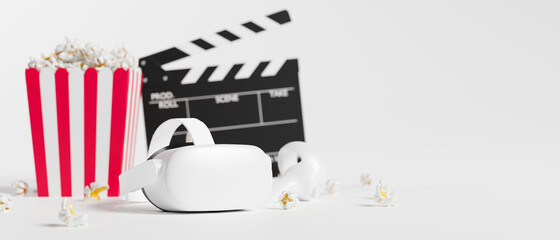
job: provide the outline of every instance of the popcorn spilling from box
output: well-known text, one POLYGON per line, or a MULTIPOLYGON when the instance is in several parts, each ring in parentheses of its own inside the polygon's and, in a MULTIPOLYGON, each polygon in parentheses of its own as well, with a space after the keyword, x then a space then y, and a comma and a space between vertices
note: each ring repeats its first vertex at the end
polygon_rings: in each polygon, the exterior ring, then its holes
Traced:
POLYGON ((388 186, 383 185, 382 179, 381 179, 378 184, 376 188, 376 192, 374 197, 375 201, 378 206, 387 207, 397 206, 397 200, 396 196, 398 192, 396 191, 390 191, 388 186))
POLYGON ((67 227, 72 227, 83 226, 87 225, 87 221, 88 217, 86 214, 78 216, 77 216, 72 207, 72 205, 67 203, 67 198, 64 198, 61 205, 62 209, 59 213, 59 219, 66 224, 67 227))
POLYGON ((65 43, 58 44, 52 53, 42 55, 40 59, 31 58, 28 66, 31 68, 35 68, 39 69, 44 68, 78 68, 85 70, 88 68, 95 68, 98 70, 103 67, 111 68, 113 71, 118 68, 123 68, 125 69, 138 67, 138 61, 135 57, 130 55, 126 49, 121 45, 114 48, 110 52, 92 43, 81 44, 79 40, 72 40, 67 37, 65 43))
POLYGON ((28 192, 29 186, 27 182, 21 180, 14 182, 12 185, 12 193, 16 196, 25 196, 28 192))
POLYGON ((1 193, 0 191, 0 213, 8 212, 11 210, 12 206, 12 202, 11 195, 6 193, 1 193))
POLYGON ((94 182, 93 182, 88 186, 86 186, 84 190, 85 194, 85 200, 99 200, 101 199, 99 195, 102 192, 109 189, 109 187, 107 186, 102 186, 101 184, 94 182))
POLYGON ((363 186, 371 186, 371 184, 373 180, 373 179, 372 175, 368 173, 363 173, 365 174, 362 174, 361 178, 361 182, 363 186))
POLYGON ((299 199, 296 193, 287 191, 284 191, 280 196, 279 200, 281 205, 284 210, 292 209, 296 207, 299 203, 299 199))
POLYGON ((331 179, 327 181, 326 186, 326 191, 331 194, 337 194, 339 190, 340 183, 336 180, 331 179))

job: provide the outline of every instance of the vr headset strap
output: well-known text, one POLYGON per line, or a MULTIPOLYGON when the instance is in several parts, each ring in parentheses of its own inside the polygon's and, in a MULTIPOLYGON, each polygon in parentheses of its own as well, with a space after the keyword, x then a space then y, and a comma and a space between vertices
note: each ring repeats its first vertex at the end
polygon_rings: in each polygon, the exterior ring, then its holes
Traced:
POLYGON ((153 155, 157 151, 169 145, 170 141, 178 127, 182 125, 187 129, 188 134, 192 140, 194 145, 214 145, 214 141, 208 128, 204 123, 199 120, 195 118, 173 118, 175 119, 170 119, 161 124, 156 130, 153 135, 149 146, 148 155, 149 156, 153 155))
MULTIPOLYGON (((193 118, 177 118, 173 119, 170 119, 161 124, 156 130, 149 145, 148 156, 151 156, 159 150, 168 146, 177 128, 182 125, 186 128, 189 136, 186 140, 192 139, 193 145, 214 145, 214 141, 208 128, 204 123, 197 119, 193 118)), ((163 160, 159 159, 152 159, 134 167, 121 174, 119 177, 121 193, 124 194, 141 189, 156 180, 159 171, 163 160)))

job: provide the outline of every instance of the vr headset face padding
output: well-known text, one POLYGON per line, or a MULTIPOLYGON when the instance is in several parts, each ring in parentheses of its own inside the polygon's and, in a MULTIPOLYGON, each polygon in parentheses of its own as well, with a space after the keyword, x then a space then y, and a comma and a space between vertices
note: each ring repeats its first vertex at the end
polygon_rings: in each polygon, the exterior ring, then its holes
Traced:
POLYGON ((172 135, 179 125, 183 124, 191 135, 194 145, 164 150, 154 155, 152 159, 129 170, 121 175, 121 184, 123 193, 142 188, 146 196, 152 204, 164 211, 219 211, 256 208, 264 204, 270 193, 272 181, 271 160, 260 148, 248 145, 222 144, 214 144, 207 127, 200 120, 189 118, 191 119, 172 119, 165 122, 156 130, 150 144, 149 156, 169 143, 172 135), (161 141, 167 142, 163 145, 161 141))

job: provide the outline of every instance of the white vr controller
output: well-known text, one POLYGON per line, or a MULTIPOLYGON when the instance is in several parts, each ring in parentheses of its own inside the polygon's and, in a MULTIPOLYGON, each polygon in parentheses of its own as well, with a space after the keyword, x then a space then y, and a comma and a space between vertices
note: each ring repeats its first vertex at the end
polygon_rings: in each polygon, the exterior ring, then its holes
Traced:
POLYGON ((300 200, 309 201, 319 195, 325 187, 326 177, 326 170, 321 158, 305 142, 291 142, 283 146, 279 151, 277 161, 280 174, 274 181, 272 187, 271 198, 276 198, 284 191, 291 191, 296 193, 300 200))
POLYGON ((121 193, 124 194, 141 189, 148 200, 160 210, 181 212, 186 211, 217 211, 258 208, 271 196, 276 197, 283 191, 293 191, 303 200, 308 200, 320 193, 324 185, 326 174, 324 166, 318 157, 302 142, 293 142, 286 145, 280 150, 278 160, 280 176, 272 183, 271 160, 260 148, 249 145, 223 144, 215 144, 209 130, 204 123, 194 118, 170 119, 160 125, 153 135, 148 152, 149 160, 134 167, 121 174, 120 179, 121 193), (169 148, 169 143, 176 129, 182 125, 187 129, 187 141, 192 141, 193 145, 174 148, 169 148))

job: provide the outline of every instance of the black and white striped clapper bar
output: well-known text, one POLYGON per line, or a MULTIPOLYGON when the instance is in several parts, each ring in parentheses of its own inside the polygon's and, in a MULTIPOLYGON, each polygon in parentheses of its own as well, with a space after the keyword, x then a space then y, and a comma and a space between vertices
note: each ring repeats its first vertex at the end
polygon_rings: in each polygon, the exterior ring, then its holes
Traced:
MULTIPOLYGON (((159 125, 170 118, 195 117, 206 123, 212 133, 216 143, 249 144, 258 146, 270 155, 274 159, 279 149, 285 144, 292 141, 304 141, 304 134, 298 75, 298 59, 247 62, 235 64, 201 67, 188 67, 171 70, 165 67, 170 64, 197 54, 202 54, 218 47, 218 43, 232 44, 252 35, 256 38, 259 33, 283 26, 291 21, 289 13, 285 10, 267 16, 257 21, 249 21, 238 26, 237 30, 222 30, 205 39, 199 38, 182 45, 173 47, 140 59, 140 63, 144 76, 142 91, 147 140, 149 143, 154 132, 159 125)), ((185 142, 186 130, 179 127, 171 144, 178 146, 185 142)), ((274 175, 278 173, 276 165, 273 161, 274 175)))

